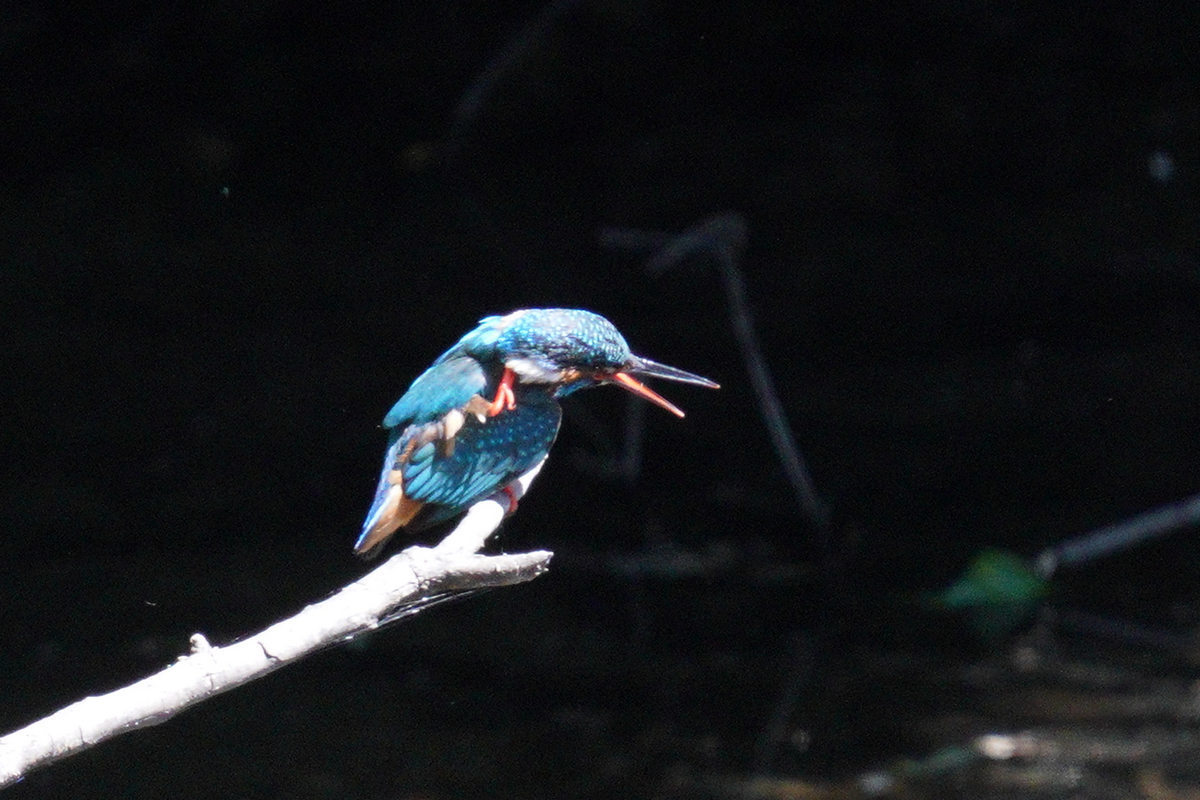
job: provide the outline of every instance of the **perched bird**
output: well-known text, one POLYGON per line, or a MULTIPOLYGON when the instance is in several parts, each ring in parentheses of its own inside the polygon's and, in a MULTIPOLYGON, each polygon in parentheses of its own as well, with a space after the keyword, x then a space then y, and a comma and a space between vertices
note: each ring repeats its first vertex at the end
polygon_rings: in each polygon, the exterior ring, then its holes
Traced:
POLYGON ((389 431, 389 441, 375 497, 353 551, 364 557, 373 557, 399 528, 418 530, 456 517, 477 501, 506 486, 545 458, 556 437, 562 417, 558 399, 583 388, 613 383, 683 418, 683 411, 640 382, 635 376, 655 377, 719 389, 714 381, 632 354, 622 334, 603 316, 580 309, 524 309, 502 316, 486 317, 420 375, 384 418, 383 427, 389 431))

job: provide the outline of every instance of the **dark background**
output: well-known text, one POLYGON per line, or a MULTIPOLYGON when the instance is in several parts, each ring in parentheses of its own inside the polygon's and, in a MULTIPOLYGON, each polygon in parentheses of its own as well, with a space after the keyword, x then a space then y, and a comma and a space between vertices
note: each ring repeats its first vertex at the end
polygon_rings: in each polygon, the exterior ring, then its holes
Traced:
MULTIPOLYGON (((81 696, 115 688, 171 662, 195 630, 228 642, 328 594, 366 569, 349 553, 377 475, 383 413, 428 362, 485 314, 543 305, 588 307, 613 319, 638 353, 719 379, 721 392, 661 386, 689 417, 647 411, 642 471, 630 482, 605 469, 625 434, 626 396, 610 389, 572 397, 553 458, 499 541, 504 550, 555 549, 549 576, 440 610, 307 662, 31 776, 11 797, 701 797, 697 776, 765 770, 827 782, 936 747, 903 720, 955 702, 930 684, 905 695, 862 666, 892 659, 896 671, 987 658, 1005 648, 927 610, 917 598, 950 582, 982 546, 1034 555, 1047 543, 1196 492, 1200 473, 1200 96, 1196 4, 912 3, 611 3, 246 3, 5 4, 0 21, 0 327, 4 341, 0 503, 0 727, 8 731, 81 696), (718 211, 743 214, 750 236, 742 266, 763 349, 818 490, 832 510, 830 560, 794 503, 758 413, 715 269, 699 261, 651 277, 641 255, 600 247, 606 225, 679 232, 718 211)), ((1192 530, 1062 578, 1058 602, 1184 633, 1196 626, 1200 568, 1192 530)))

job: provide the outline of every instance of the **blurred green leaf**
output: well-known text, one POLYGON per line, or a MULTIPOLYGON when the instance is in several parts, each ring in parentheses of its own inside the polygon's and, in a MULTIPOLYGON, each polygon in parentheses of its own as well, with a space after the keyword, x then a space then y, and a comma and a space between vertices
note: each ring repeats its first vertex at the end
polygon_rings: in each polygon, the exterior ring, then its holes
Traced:
POLYGON ((988 638, 996 638, 1005 635, 1023 624, 1049 593, 1049 584, 1030 565, 1026 560, 1010 552, 990 548, 979 553, 959 579, 937 596, 937 602, 943 608, 964 614, 972 626, 982 635, 988 638))

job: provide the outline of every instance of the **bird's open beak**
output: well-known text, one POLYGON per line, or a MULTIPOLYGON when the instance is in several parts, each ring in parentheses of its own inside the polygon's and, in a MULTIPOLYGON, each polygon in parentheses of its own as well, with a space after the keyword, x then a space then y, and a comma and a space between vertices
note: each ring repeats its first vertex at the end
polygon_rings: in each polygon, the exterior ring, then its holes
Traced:
POLYGON ((719 388, 719 384, 701 376, 643 358, 635 356, 624 370, 614 373, 612 379, 619 386, 659 406, 681 418, 684 417, 684 412, 669 401, 640 382, 634 375, 659 378, 679 382, 692 384, 714 389, 719 388))

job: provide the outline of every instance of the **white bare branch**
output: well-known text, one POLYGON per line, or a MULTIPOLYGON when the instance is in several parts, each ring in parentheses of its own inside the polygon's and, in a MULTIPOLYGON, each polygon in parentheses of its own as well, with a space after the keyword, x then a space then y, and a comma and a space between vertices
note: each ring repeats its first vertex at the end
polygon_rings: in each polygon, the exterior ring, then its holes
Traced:
MULTIPOLYGON (((547 551, 491 556, 476 553, 502 521, 509 507, 509 496, 500 494, 474 504, 457 527, 434 548, 411 546, 329 598, 309 606, 293 616, 225 647, 212 646, 199 632, 191 637, 191 652, 158 673, 107 694, 85 698, 0 739, 0 788, 19 781, 31 770, 86 749, 118 734, 164 721, 192 705, 260 677, 325 647, 349 640, 386 622, 397 608, 417 604, 439 594, 515 584, 531 580, 545 571, 553 554, 547 551)), ((517 499, 523 495, 542 467, 540 463, 510 487, 517 499)))

